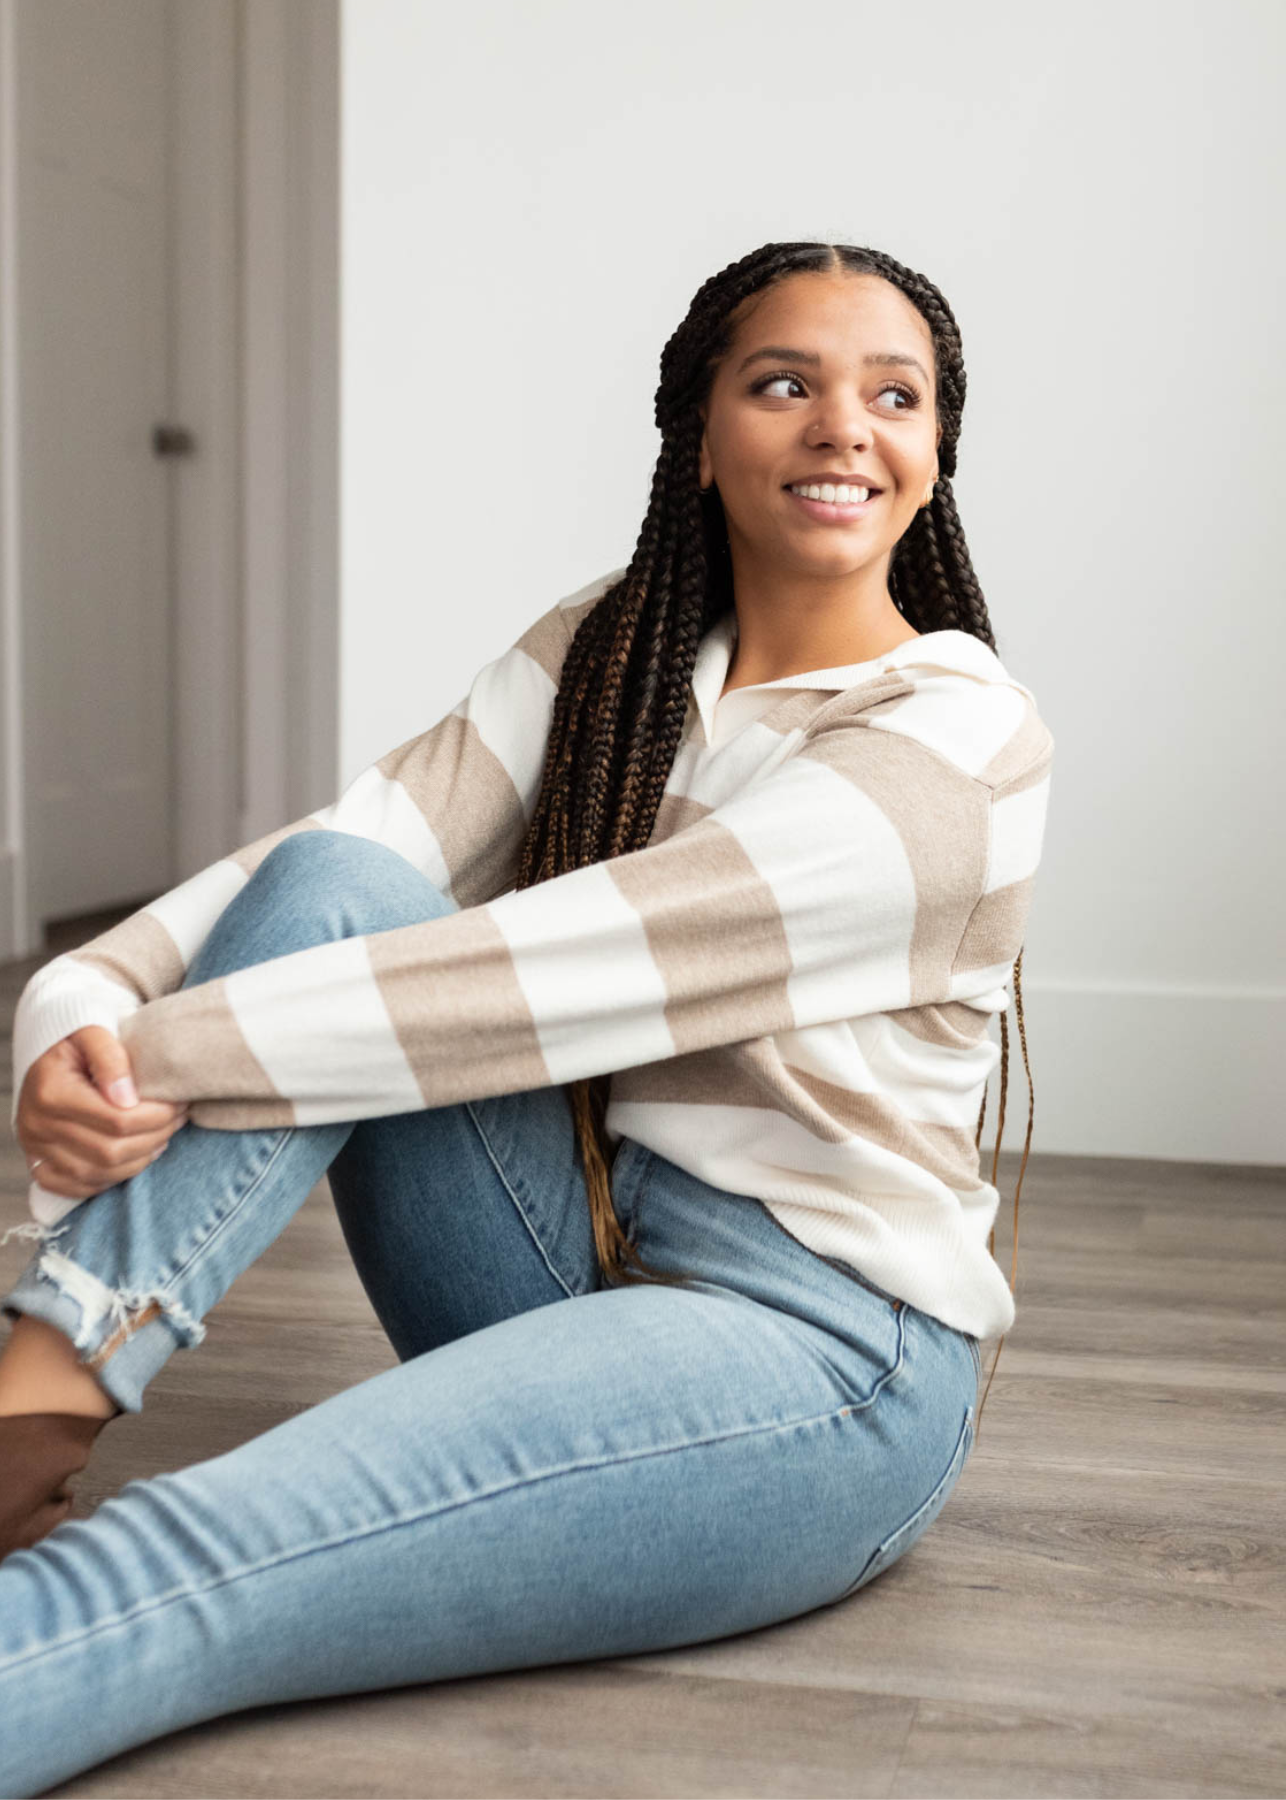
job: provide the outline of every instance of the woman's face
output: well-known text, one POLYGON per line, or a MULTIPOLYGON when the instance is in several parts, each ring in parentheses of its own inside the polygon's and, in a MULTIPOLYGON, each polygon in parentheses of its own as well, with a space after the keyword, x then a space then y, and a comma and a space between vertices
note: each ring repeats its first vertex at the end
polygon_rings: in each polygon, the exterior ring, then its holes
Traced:
POLYGON ((895 286, 876 275, 797 273, 747 301, 701 416, 705 423, 700 452, 700 485, 716 484, 728 526, 734 578, 752 569, 766 573, 839 579, 864 570, 884 580, 893 548, 913 521, 938 473, 933 344, 926 320, 895 286), (839 517, 802 503, 788 488, 833 474, 867 476, 879 490, 854 516, 839 517))

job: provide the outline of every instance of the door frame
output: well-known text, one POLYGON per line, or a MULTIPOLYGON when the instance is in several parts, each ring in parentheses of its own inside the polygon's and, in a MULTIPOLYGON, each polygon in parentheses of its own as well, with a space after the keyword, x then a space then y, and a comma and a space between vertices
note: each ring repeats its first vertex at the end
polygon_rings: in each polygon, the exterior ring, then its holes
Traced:
MULTIPOLYGON (((176 465, 170 552, 173 629, 173 886, 229 851, 334 799, 338 777, 339 515, 339 0, 221 0, 198 7, 166 0, 171 76, 169 383, 172 420, 194 429, 196 454, 176 465)), ((31 916, 27 875, 32 824, 25 803, 18 441, 20 324, 17 313, 17 128, 16 8, 27 0, 0 0, 0 960, 41 954, 43 923, 31 916)))

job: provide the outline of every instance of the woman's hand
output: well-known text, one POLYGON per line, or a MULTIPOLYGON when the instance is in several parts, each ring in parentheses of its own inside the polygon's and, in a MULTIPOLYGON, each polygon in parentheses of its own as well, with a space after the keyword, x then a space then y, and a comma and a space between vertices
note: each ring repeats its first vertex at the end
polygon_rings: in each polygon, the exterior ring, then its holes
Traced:
POLYGON ((104 1027, 89 1025, 69 1034, 33 1062, 24 1079, 15 1122, 16 1134, 29 1167, 41 1159, 32 1179, 43 1189, 80 1202, 132 1177, 154 1160, 188 1119, 189 1107, 165 1101, 139 1101, 134 1085, 128 1051, 118 1038, 104 1027))

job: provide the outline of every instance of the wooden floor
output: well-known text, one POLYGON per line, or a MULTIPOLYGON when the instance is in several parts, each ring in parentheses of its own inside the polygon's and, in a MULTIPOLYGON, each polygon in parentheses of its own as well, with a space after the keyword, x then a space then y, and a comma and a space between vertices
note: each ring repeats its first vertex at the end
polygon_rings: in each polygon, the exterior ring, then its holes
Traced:
MULTIPOLYGON (((847 1603, 733 1639, 676 1651, 245 1711, 180 1732, 99 1766, 53 1791, 76 1796, 1282 1796, 1286 1791, 1286 1185, 1280 1169, 1034 1155, 1022 1187, 1016 1328, 1004 1344, 973 1457, 938 1521, 904 1558, 847 1603)), ((323 1181, 277 1240, 216 1307, 206 1344, 174 1356, 148 1390, 146 1409, 105 1433, 82 1486, 78 1516, 127 1481, 215 1455, 396 1362, 349 1262, 323 1181)), ((28 976, 49 955, 102 929, 94 919, 30 962, 0 966, 1 1081, 7 1086, 12 1007, 28 976)), ((0 1160, 0 1231, 25 1216, 25 1166, 7 1131, 0 1160)), ((1008 1280, 1015 1158, 1004 1158, 996 1255, 1008 1280)), ((35 1247, 17 1239, 0 1251, 0 1292, 6 1291, 35 1247)), ((1008 1127, 1021 1143, 1027 1093, 1016 1061, 1008 1127)), ((1039 1081, 1039 1007, 1027 1008, 1039 1081)))

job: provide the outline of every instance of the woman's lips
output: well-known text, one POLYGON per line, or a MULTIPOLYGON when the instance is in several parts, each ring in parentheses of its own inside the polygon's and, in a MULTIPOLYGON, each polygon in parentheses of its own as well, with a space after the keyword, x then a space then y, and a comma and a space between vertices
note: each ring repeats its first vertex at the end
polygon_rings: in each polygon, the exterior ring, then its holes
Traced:
POLYGON ((791 501, 799 506, 810 516, 821 522, 842 523, 863 518, 881 498, 883 490, 874 490, 865 502, 844 504, 830 503, 803 498, 787 488, 783 490, 791 501))

